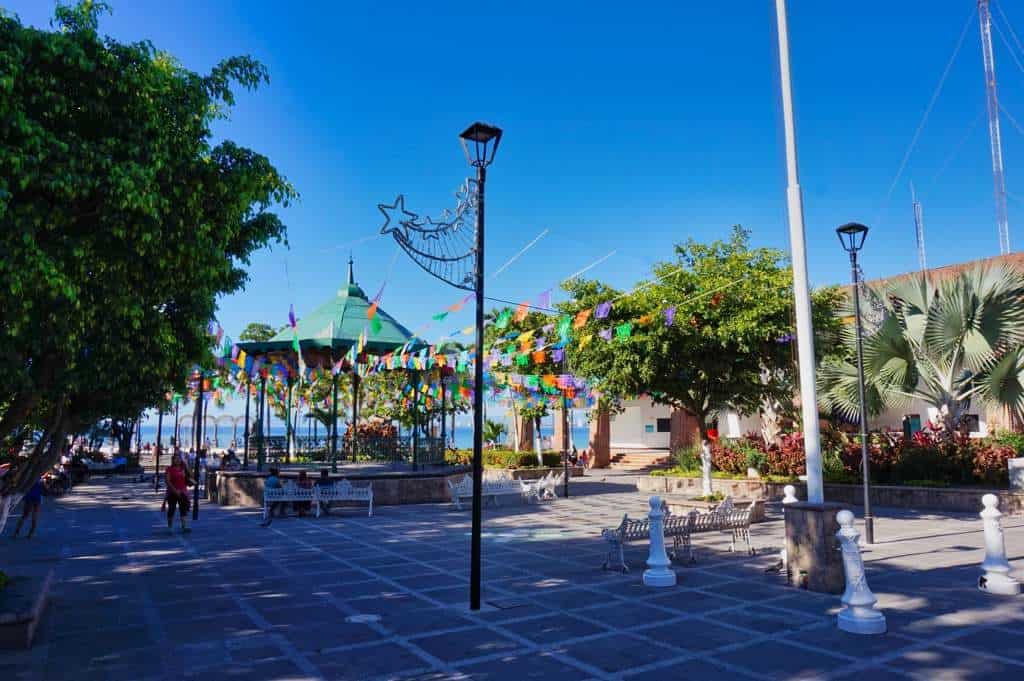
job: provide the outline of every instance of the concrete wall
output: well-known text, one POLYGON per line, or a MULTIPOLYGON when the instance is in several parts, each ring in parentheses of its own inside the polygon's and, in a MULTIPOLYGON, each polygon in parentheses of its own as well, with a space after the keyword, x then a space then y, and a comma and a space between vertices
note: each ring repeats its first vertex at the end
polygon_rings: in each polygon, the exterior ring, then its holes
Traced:
POLYGON ((614 449, 668 449, 671 441, 671 429, 662 432, 658 432, 658 420, 663 419, 671 421, 672 409, 666 406, 655 405, 649 397, 624 402, 624 412, 611 416, 610 422, 611 430, 610 446, 614 449))
MULTIPOLYGON (((914 509, 926 509, 953 512, 976 513, 981 509, 981 497, 988 492, 999 496, 999 510, 1006 515, 1024 516, 1024 492, 1013 492, 1006 490, 970 488, 940 488, 880 485, 871 485, 872 506, 914 509)), ((804 483, 776 483, 754 480, 712 479, 712 489, 735 498, 782 500, 785 484, 794 484, 798 498, 806 500, 806 487, 804 483)), ((697 496, 701 494, 701 479, 663 476, 642 476, 637 479, 637 491, 653 494, 675 494, 697 496)), ((824 484, 825 501, 858 506, 862 505, 863 489, 860 484, 824 484)))

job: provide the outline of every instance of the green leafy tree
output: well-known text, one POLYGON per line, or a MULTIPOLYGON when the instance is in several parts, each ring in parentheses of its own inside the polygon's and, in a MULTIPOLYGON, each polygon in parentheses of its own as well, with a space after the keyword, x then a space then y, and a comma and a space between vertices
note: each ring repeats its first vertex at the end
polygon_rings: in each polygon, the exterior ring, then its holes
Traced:
MULTIPOLYGON (((614 302, 609 319, 587 321, 588 332, 631 324, 628 332, 618 331, 611 342, 598 339, 575 351, 574 365, 584 367, 614 397, 649 392, 656 402, 686 410, 697 419, 701 438, 705 440, 718 412, 731 408, 741 413, 755 413, 766 397, 783 398, 782 382, 763 379, 763 373, 786 368, 791 356, 787 337, 791 332, 791 275, 780 250, 749 247, 749 233, 737 227, 729 240, 703 244, 691 241, 676 247, 676 260, 655 265, 653 282, 614 302), (674 308, 672 326, 665 324, 665 309, 674 308)), ((576 281, 569 284, 579 310, 614 292, 595 282, 576 281)))
MULTIPOLYGON (((938 426, 949 435, 963 429, 965 416, 974 400, 1024 417, 1024 276, 1018 270, 997 266, 977 267, 936 284, 924 272, 901 278, 881 288, 869 289, 861 309, 870 306, 881 307, 885 312, 879 326, 864 338, 864 363, 868 413, 878 413, 886 408, 903 408, 916 398, 938 410, 938 426)), ((860 414, 855 356, 855 325, 845 324, 842 335, 847 350, 845 357, 826 360, 819 374, 821 404, 853 420, 860 414)), ((847 320, 853 312, 849 305, 838 313, 847 320)))
POLYGON ((239 336, 240 340, 246 342, 263 342, 269 340, 277 333, 273 327, 268 324, 260 322, 251 322, 245 328, 239 336))
POLYGON ((55 32, 26 27, 12 16, 0 17, 0 150, 0 348, 0 438, 15 451, 32 431, 39 436, 28 459, 16 459, 17 469, 5 477, 0 494, 24 489, 58 457, 66 433, 79 432, 101 418, 134 419, 170 388, 182 390, 194 364, 208 362, 211 340, 206 331, 218 296, 241 290, 252 251, 284 239, 285 226, 269 208, 290 203, 296 193, 266 157, 227 140, 214 144, 210 127, 234 105, 233 87, 253 89, 268 79, 266 69, 248 56, 221 61, 207 74, 194 73, 148 42, 121 43, 98 33, 98 19, 106 5, 84 1, 56 8, 55 32))

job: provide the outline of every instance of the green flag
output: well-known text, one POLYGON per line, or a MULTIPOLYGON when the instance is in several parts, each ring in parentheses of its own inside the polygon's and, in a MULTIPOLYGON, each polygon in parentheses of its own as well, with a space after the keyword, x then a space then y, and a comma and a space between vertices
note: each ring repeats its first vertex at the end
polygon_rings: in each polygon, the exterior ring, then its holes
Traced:
POLYGON ((625 323, 621 325, 616 327, 615 326, 616 337, 621 340, 625 340, 631 336, 631 331, 632 327, 630 323, 625 323))
POLYGON ((371 330, 374 335, 378 334, 382 329, 382 324, 379 318, 376 316, 370 321, 371 330))
POLYGON ((511 319, 513 314, 511 309, 505 309, 500 313, 495 322, 496 327, 502 329, 507 327, 511 319))

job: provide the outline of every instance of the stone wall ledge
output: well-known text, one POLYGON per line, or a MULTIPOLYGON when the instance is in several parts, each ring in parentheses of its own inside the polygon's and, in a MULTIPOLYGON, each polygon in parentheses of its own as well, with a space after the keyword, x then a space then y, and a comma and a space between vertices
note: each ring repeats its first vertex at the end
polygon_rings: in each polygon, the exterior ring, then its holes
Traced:
MULTIPOLYGON (((1024 492, 976 487, 925 487, 871 484, 871 505, 880 507, 935 510, 953 512, 975 513, 981 510, 981 497, 989 492, 999 497, 999 510, 1006 515, 1024 516, 1024 492)), ((716 479, 712 479, 712 490, 737 499, 763 499, 767 501, 781 501, 786 484, 794 485, 798 499, 806 500, 806 484, 802 482, 771 482, 755 479, 716 479)), ((699 497, 702 488, 701 479, 669 476, 643 476, 637 478, 636 486, 639 492, 654 494, 686 494, 699 497)), ((825 501, 858 506, 863 505, 863 487, 859 484, 825 483, 824 488, 825 501)))

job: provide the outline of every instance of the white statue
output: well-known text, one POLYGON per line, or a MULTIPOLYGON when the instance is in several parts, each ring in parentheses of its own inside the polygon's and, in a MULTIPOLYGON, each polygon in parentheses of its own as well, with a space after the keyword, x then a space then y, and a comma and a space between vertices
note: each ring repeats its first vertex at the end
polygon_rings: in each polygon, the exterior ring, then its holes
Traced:
POLYGON ((663 503, 659 496, 653 496, 649 498, 650 511, 648 517, 649 521, 650 541, 649 556, 647 560, 648 569, 643 573, 643 584, 652 587, 668 587, 676 585, 676 574, 671 568, 671 563, 665 548, 663 523, 664 517, 663 503))
POLYGON ((709 441, 705 439, 702 442, 701 456, 702 476, 702 495, 709 498, 712 494, 712 480, 711 473, 712 463, 711 450, 709 441))
POLYGON ((982 499, 984 510, 979 514, 983 521, 985 545, 985 557, 981 566, 983 572, 978 581, 978 590, 999 595, 1018 595, 1021 590, 1020 583, 1009 575, 1011 567, 1007 561, 1004 536, 1000 523, 1001 513, 998 509, 998 497, 993 494, 985 494, 982 499))
POLYGON ((836 515, 841 528, 836 534, 841 546, 846 587, 841 599, 843 607, 838 616, 837 624, 841 630, 857 634, 883 634, 887 628, 885 615, 874 607, 877 600, 868 586, 862 558, 858 544, 859 534, 854 526, 854 517, 851 511, 843 510, 836 515))

